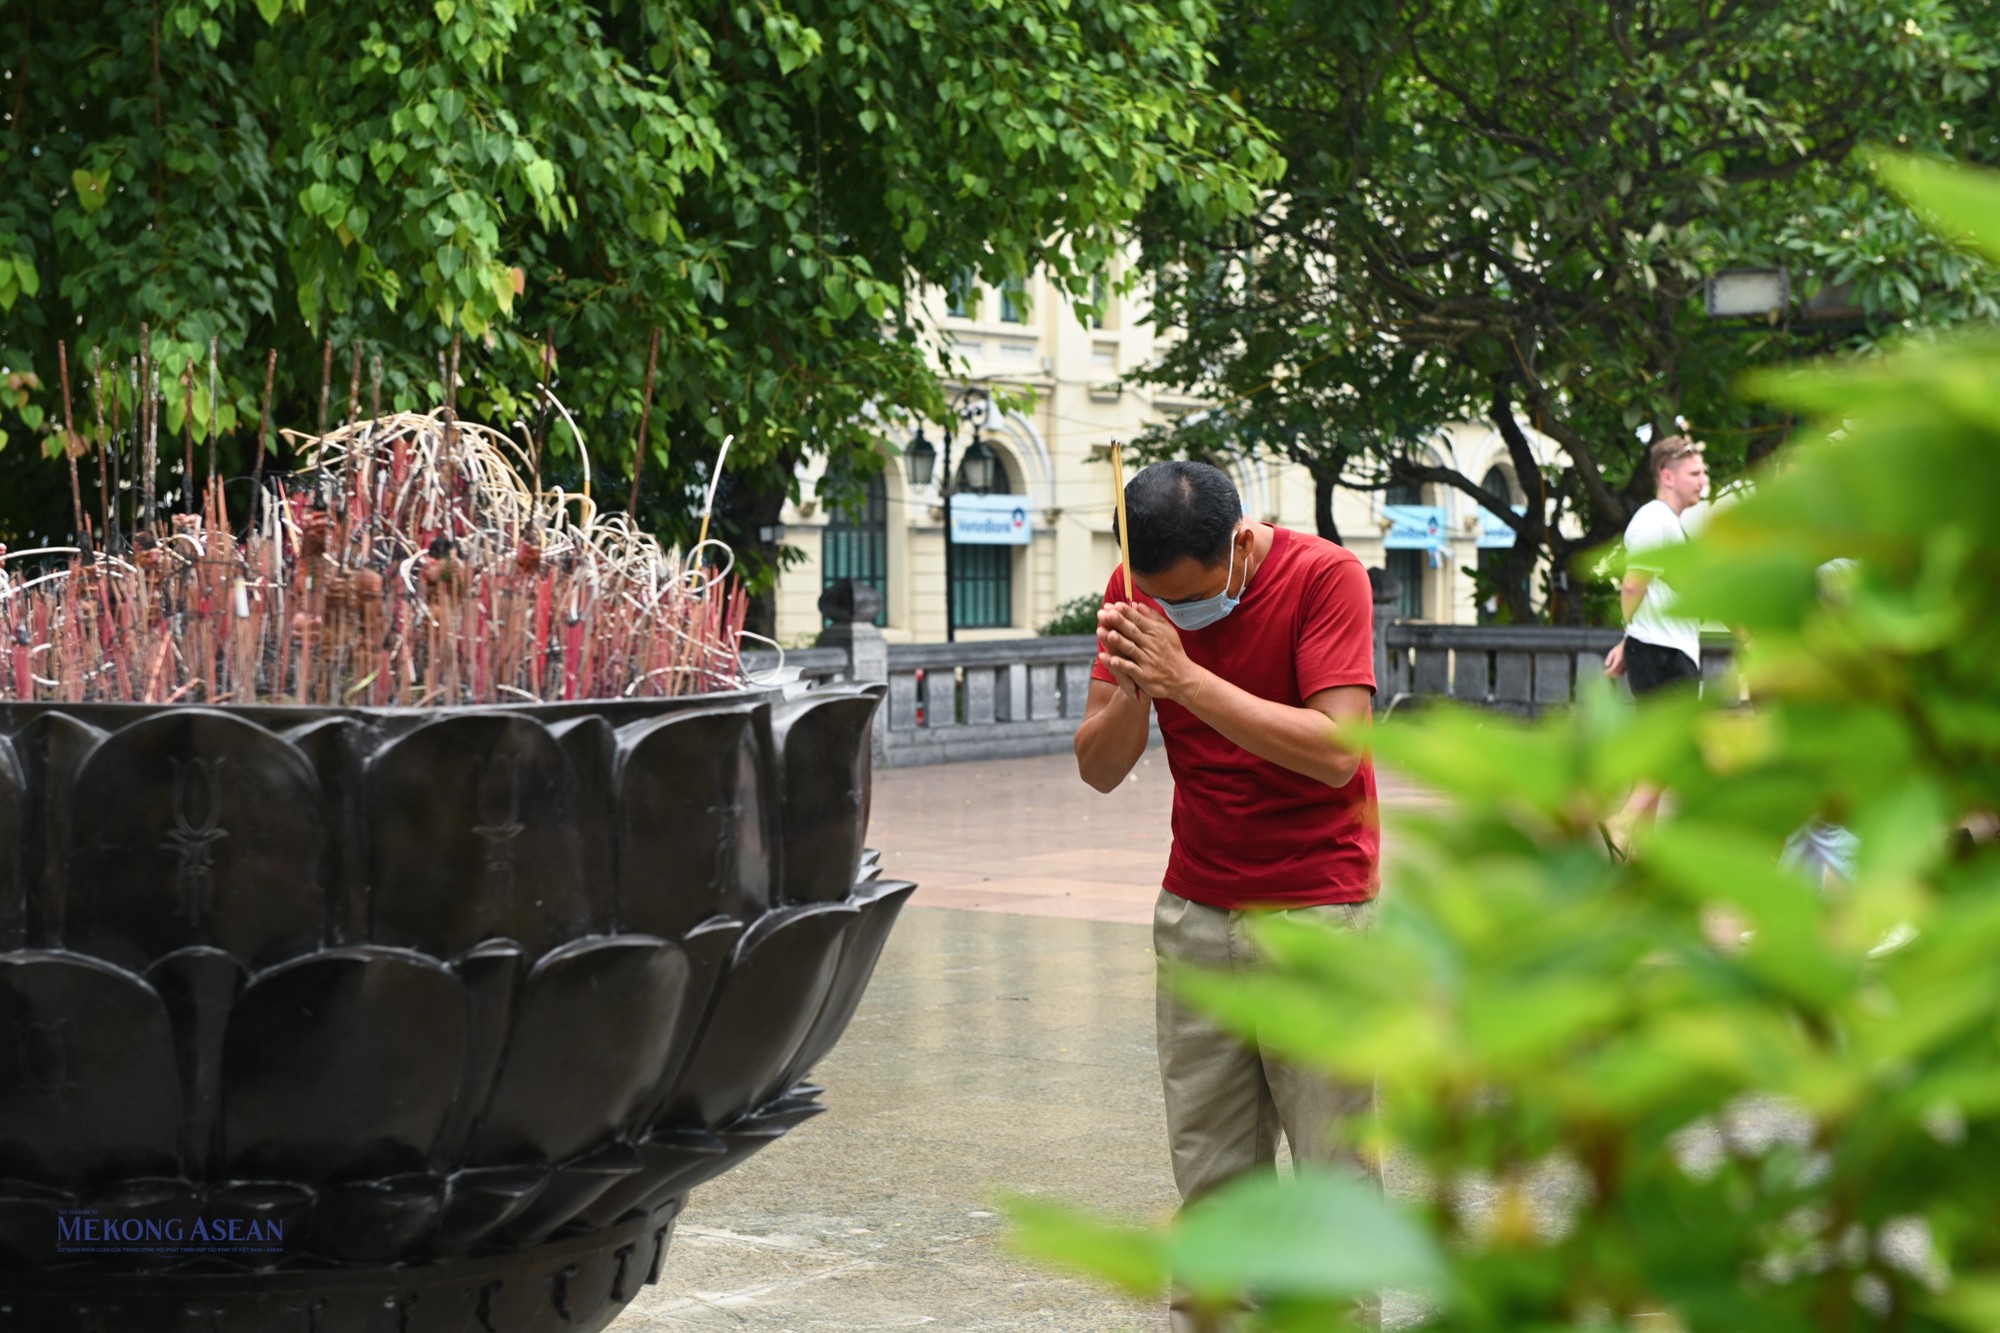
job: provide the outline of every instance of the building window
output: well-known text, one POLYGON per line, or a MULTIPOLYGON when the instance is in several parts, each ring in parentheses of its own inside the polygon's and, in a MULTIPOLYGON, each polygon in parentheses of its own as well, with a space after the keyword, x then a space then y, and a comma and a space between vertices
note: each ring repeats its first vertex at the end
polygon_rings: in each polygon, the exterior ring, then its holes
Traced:
POLYGON ((1426 570, 1426 551, 1411 549, 1399 549, 1385 552, 1385 572, 1399 582, 1400 591, 1397 603, 1397 617, 1405 619, 1424 619, 1424 585, 1426 570))
POLYGON ((976 319, 978 312, 978 297, 976 276, 972 270, 966 270, 947 286, 947 315, 967 319, 976 319))
POLYGON ((1107 275, 1100 273, 1093 278, 1091 302, 1096 312, 1089 317, 1088 327, 1092 329, 1103 329, 1109 327, 1110 300, 1109 285, 1107 275))
MULTIPOLYGON (((1499 594, 1505 563, 1511 552, 1509 548, 1483 548, 1478 551, 1479 586, 1487 591, 1477 603, 1477 624, 1499 624, 1503 604, 1499 594)), ((1489 469, 1481 481, 1482 488, 1494 494, 1511 500, 1513 489, 1508 473, 1497 465, 1489 469)), ((1524 595, 1530 587, 1530 576, 1525 571, 1519 581, 1524 595)))
MULTIPOLYGON (((1004 545, 952 543, 953 625, 960 629, 1001 628, 1013 624, 1012 578, 1015 547, 1004 545)), ((957 493, 982 494, 1012 494, 1012 484, 1003 459, 989 444, 976 440, 967 450, 958 468, 954 488, 957 493)))
MULTIPOLYGON (((1505 562, 1511 553, 1508 549, 1489 548, 1478 550, 1479 587, 1484 591, 1477 604, 1477 623, 1483 625, 1500 624, 1503 605, 1499 593, 1504 574, 1505 562)), ((1528 577, 1524 574, 1521 580, 1522 589, 1526 592, 1529 582, 1528 577)))
POLYGON ((849 578, 874 589, 883 598, 883 609, 873 621, 878 627, 886 624, 888 543, 888 507, 885 479, 879 472, 868 480, 866 499, 858 515, 832 509, 822 535, 822 590, 849 578))
MULTIPOLYGON (((1405 619, 1424 619, 1424 588, 1428 552, 1418 549, 1385 551, 1384 570, 1401 584, 1396 614, 1405 619)), ((1396 483, 1385 487, 1384 500, 1385 504, 1416 505, 1425 503, 1424 487, 1420 484, 1396 483)))
POLYGON ((1010 546, 956 544, 954 550, 954 616, 956 629, 1007 628, 1012 624, 1012 573, 1014 548, 1010 546))
POLYGON ((1025 279, 1017 275, 1006 279, 999 288, 1000 302, 1000 320, 1007 323, 1022 324, 1026 322, 1029 310, 1025 279))

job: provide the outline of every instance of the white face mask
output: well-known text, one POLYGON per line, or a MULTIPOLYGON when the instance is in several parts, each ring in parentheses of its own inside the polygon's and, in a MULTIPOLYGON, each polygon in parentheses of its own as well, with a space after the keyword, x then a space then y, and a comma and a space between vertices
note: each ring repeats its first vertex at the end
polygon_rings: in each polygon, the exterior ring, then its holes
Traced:
POLYGON ((1230 614, 1239 605, 1243 591, 1247 591, 1247 577, 1243 588, 1234 597, 1229 594, 1229 585, 1233 577, 1236 546, 1233 538, 1230 544, 1230 561, 1223 590, 1215 596, 1183 602, 1159 602, 1161 610, 1177 628, 1188 631, 1199 630, 1215 624, 1230 614))

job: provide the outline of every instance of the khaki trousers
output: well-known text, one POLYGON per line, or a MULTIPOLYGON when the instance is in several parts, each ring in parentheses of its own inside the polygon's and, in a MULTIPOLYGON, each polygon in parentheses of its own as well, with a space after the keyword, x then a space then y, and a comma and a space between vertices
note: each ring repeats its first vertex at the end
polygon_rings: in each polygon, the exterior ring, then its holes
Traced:
MULTIPOLYGON (((1170 995, 1162 979, 1156 1001, 1158 1051, 1174 1177, 1184 1202, 1191 1202, 1243 1173, 1275 1169, 1278 1138, 1283 1134, 1295 1162, 1346 1165, 1379 1182, 1379 1174, 1350 1141, 1361 1126, 1345 1124, 1374 1110, 1374 1086, 1345 1084, 1294 1067, 1188 1010, 1170 995)), ((1254 913, 1213 909, 1162 890, 1154 914, 1154 948, 1159 961, 1241 974, 1262 962, 1244 927, 1254 913)), ((1366 929, 1373 916, 1373 902, 1296 908, 1283 914, 1348 929, 1366 929)), ((1172 1323, 1177 1332, 1199 1327, 1178 1308, 1172 1323)))

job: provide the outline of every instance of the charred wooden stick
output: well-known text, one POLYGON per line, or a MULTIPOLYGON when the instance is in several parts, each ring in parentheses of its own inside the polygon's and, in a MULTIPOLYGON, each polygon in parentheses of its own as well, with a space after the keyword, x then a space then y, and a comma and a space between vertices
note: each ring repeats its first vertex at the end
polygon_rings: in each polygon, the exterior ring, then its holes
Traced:
POLYGON ((316 435, 323 437, 326 433, 330 398, 331 379, 334 348, 333 340, 329 337, 324 344, 322 380, 316 435))
POLYGON ((545 331, 542 347, 542 369, 540 381, 540 408, 534 429, 531 433, 531 481, 535 494, 540 494, 540 469, 542 454, 553 413, 552 379, 555 356, 552 331, 545 331))
POLYGON ((135 407, 137 434, 134 462, 139 466, 139 495, 135 497, 140 508, 134 523, 135 532, 150 531, 153 492, 154 488, 151 463, 152 390, 153 374, 150 359, 150 342, 148 325, 142 322, 137 385, 135 391, 135 407))
POLYGON ((96 439, 99 469, 100 507, 100 535, 107 537, 111 530, 108 470, 109 440, 106 427, 101 347, 92 347, 93 393, 96 422, 96 439))
POLYGON ((250 519, 253 530, 261 523, 263 508, 263 476, 266 454, 266 439, 268 434, 277 358, 276 348, 270 348, 267 357, 267 375, 255 448, 255 460, 253 470, 253 498, 250 519))
POLYGON ((628 518, 636 519, 636 515, 641 481, 647 450, 649 421, 654 389, 655 375, 661 332, 657 325, 651 332, 642 400, 642 412, 637 434, 637 446, 632 472, 630 494, 628 498, 628 518))
POLYGON ((219 394, 218 339, 212 335, 209 350, 209 421, 207 435, 208 451, 206 476, 212 484, 217 472, 217 438, 221 429, 221 419, 219 394))
POLYGON ((148 368, 148 381, 145 388, 147 420, 143 452, 144 511, 142 529, 150 535, 157 518, 156 490, 158 466, 158 438, 161 396, 158 360, 152 360, 148 368))
POLYGON ((72 495, 74 528, 78 542, 88 541, 82 512, 78 463, 79 450, 73 420, 70 383, 65 340, 58 340, 60 378, 62 391, 64 430, 64 451, 67 461, 72 495))
POLYGON ((196 479, 194 444, 194 365, 191 359, 183 371, 184 399, 184 470, 182 486, 182 510, 185 515, 197 512, 196 495, 196 479))

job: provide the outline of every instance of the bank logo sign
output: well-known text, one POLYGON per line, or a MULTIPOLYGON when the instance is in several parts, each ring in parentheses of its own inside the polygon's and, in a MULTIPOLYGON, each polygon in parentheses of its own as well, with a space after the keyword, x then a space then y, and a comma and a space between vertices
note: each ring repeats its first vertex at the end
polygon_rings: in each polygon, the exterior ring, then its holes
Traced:
POLYGON ((1442 549, 1448 546, 1445 509, 1441 506, 1402 504, 1384 504, 1383 517, 1389 525, 1383 539, 1384 549, 1442 549))
POLYGON ((146 1255, 245 1254, 277 1255, 285 1252, 284 1220, 270 1217, 218 1216, 166 1214, 129 1215, 115 1210, 84 1208, 58 1211, 56 1222, 56 1250, 68 1254, 142 1254, 146 1255))
POLYGON ((959 544, 1029 545, 1032 539, 1033 531, 1028 497, 1024 495, 991 495, 959 494, 952 497, 952 540, 959 544))

